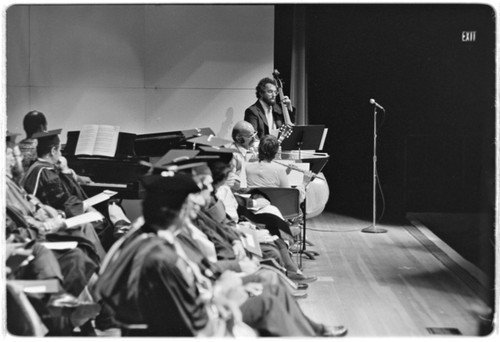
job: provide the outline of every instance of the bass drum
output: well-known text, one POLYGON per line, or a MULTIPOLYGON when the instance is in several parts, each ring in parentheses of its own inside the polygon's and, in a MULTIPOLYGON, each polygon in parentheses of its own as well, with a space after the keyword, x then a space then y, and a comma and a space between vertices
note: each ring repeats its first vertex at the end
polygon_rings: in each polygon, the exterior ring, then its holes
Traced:
MULTIPOLYGON (((328 201, 330 193, 328 183, 324 180, 316 178, 311 182, 310 182, 306 190, 306 210, 307 218, 311 218, 320 215, 323 211, 328 201)), ((320 172, 318 176, 324 179, 326 179, 324 175, 320 172)))

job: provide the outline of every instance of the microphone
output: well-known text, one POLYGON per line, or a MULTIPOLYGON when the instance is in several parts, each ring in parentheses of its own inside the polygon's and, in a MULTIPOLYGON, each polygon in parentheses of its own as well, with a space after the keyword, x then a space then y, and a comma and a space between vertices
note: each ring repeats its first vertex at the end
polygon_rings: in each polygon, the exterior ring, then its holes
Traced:
POLYGON ((384 111, 385 111, 385 109, 373 99, 370 99, 370 103, 375 105, 377 107, 384 111))

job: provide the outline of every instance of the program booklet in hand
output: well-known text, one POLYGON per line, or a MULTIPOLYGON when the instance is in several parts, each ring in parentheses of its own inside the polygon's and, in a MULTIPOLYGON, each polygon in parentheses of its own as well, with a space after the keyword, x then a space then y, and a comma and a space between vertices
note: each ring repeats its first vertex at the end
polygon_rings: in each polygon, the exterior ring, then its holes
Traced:
POLYGON ((84 125, 79 135, 78 141, 76 146, 75 155, 93 155, 115 157, 118 141, 120 126, 102 125, 84 125))
POLYGON ((110 190, 104 190, 103 192, 85 200, 84 199, 84 204, 86 207, 90 207, 107 200, 111 197, 117 194, 118 192, 110 190))
POLYGON ((64 221, 66 225, 67 229, 72 229, 77 228, 83 224, 103 220, 104 216, 100 213, 97 211, 91 211, 93 212, 89 212, 66 219, 64 221))

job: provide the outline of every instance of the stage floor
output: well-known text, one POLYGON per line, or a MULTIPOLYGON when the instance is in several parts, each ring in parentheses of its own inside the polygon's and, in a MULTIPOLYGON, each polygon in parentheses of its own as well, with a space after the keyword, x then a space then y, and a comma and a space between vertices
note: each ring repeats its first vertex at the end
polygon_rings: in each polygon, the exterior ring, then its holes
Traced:
POLYGON ((414 337, 449 335, 479 336, 485 327, 490 323, 487 319, 492 300, 493 281, 476 267, 464 259, 418 221, 400 225, 378 225, 379 229, 384 227, 388 232, 379 234, 363 233, 361 229, 370 226, 371 222, 326 212, 307 221, 307 240, 315 245, 306 247, 321 254, 314 260, 303 258, 303 273, 317 275, 319 280, 309 285, 307 298, 299 300, 301 307, 314 320, 331 325, 342 324, 349 328, 349 337, 387 337, 391 336, 414 337))

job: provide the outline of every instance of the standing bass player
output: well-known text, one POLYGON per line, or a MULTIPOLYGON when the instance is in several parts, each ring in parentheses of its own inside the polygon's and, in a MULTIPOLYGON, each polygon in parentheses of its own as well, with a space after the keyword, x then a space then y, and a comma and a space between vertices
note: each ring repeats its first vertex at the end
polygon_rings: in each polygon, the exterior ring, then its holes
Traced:
POLYGON ((296 114, 294 109, 288 96, 281 96, 281 106, 277 104, 278 89, 279 91, 277 82, 273 79, 267 77, 260 80, 256 88, 256 97, 259 99, 252 105, 245 110, 244 120, 253 125, 259 139, 268 134, 277 135, 277 131, 283 124, 292 124, 295 120, 296 114))

